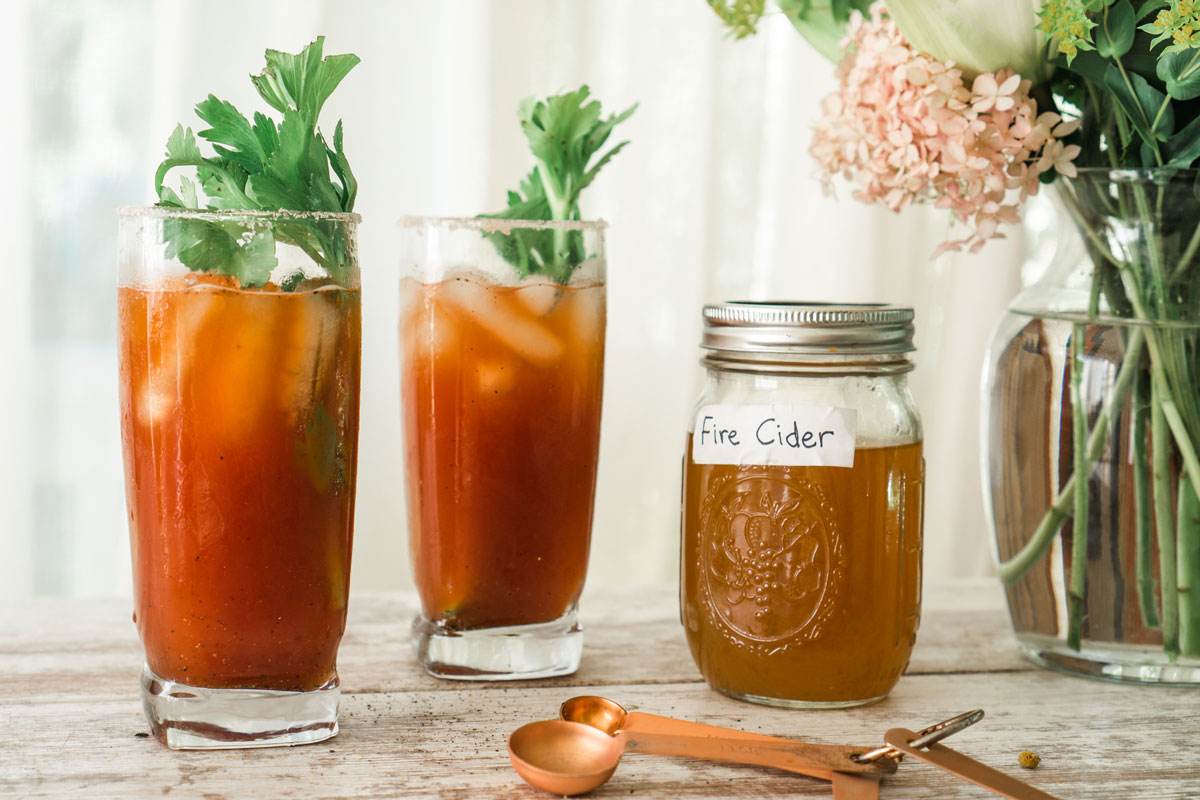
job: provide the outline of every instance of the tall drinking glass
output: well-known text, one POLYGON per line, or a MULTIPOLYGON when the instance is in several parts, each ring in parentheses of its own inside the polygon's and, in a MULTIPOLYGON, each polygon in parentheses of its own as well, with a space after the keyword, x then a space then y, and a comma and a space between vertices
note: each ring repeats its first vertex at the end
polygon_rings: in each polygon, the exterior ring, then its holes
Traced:
POLYGON ((517 679, 569 674, 578 669, 583 637, 576 614, 587 566, 597 464, 605 330, 604 223, 422 218, 402 220, 401 371, 411 553, 423 610, 414 623, 414 644, 420 661, 432 675, 461 679, 517 679), (572 268, 539 276, 526 244, 539 241, 571 255, 572 268))
POLYGON ((120 220, 119 326, 122 433, 133 567, 135 619, 146 657, 140 682, 146 715, 157 738, 172 748, 258 747, 319 742, 336 734, 339 689, 335 658, 345 625, 352 539, 360 379, 360 290, 355 238, 358 215, 290 212, 200 212, 157 208, 122 209, 120 220))

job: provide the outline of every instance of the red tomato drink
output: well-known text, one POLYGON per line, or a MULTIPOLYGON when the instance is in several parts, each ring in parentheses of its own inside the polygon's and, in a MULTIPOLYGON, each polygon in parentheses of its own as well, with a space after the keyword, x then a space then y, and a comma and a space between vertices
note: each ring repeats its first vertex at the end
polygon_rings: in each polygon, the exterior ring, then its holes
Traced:
POLYGON ((269 284, 264 289, 242 290, 232 279, 194 274, 160 281, 152 288, 119 288, 122 431, 133 562, 135 617, 149 669, 160 678, 196 687, 311 692, 335 680, 335 657, 345 625, 352 536, 360 361, 360 293, 326 284, 284 292, 269 284))

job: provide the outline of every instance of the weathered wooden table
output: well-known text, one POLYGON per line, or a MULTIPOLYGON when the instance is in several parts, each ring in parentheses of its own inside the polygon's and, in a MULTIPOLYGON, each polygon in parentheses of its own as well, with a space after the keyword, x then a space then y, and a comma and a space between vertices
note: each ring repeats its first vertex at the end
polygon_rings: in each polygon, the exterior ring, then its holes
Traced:
MULTIPOLYGON (((636 709, 786 736, 836 743, 875 744, 889 726, 919 727, 977 706, 988 716, 949 744, 1063 798, 1200 798, 1200 691, 1113 685, 1067 677, 1034 668, 1018 658, 998 589, 989 585, 927 587, 926 609, 910 670, 886 702, 848 711, 786 711, 739 703, 706 688, 691 660, 677 618, 676 597, 671 590, 592 590, 583 597, 586 649, 580 671, 570 678, 519 683, 477 684, 439 681, 424 674, 412 655, 407 633, 416 598, 408 593, 352 595, 350 618, 339 661, 344 690, 340 734, 329 742, 301 747, 235 751, 171 752, 148 737, 137 693, 140 652, 127 600, 46 599, 8 602, 0 613, 0 796, 22 798, 226 798, 545 797, 521 783, 507 762, 505 736, 522 723, 554 716, 561 701, 577 694, 603 694, 636 709), (1041 767, 1030 772, 1017 766, 1017 754, 1026 748, 1041 754, 1041 767)), ((630 754, 595 798, 828 797, 826 783, 765 769, 630 754)), ((992 797, 924 764, 907 762, 883 784, 882 798, 953 798, 992 797)))

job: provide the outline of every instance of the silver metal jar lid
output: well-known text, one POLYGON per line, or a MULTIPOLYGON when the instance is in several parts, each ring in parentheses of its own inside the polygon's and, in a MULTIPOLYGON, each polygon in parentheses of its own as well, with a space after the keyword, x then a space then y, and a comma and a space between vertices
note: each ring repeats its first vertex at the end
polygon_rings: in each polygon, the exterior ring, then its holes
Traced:
POLYGON ((703 310, 705 325, 701 345, 704 349, 746 353, 819 354, 835 352, 850 354, 895 354, 913 352, 913 309, 908 306, 884 304, 841 304, 789 301, 775 302, 733 301, 706 305, 703 310))

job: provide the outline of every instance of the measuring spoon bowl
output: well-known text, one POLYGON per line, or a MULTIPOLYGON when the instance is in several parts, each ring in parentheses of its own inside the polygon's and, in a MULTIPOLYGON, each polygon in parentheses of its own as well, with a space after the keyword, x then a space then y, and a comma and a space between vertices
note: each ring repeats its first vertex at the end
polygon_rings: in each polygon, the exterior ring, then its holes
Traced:
POLYGON ((588 725, 558 720, 529 723, 515 730, 508 739, 508 750, 513 767, 524 781, 535 788, 553 794, 570 796, 585 793, 599 787, 613 774, 624 750, 625 742, 588 725))
POLYGON ((562 702, 559 711, 559 719, 590 725, 611 735, 622 729, 629 714, 623 706, 612 700, 598 696, 577 696, 562 702))
POLYGON ((834 771, 876 774, 895 771, 895 763, 887 759, 864 763, 854 761, 853 756, 862 752, 862 748, 818 744, 768 737, 751 739, 706 731, 701 735, 688 734, 690 723, 660 717, 665 728, 631 732, 619 729, 614 735, 587 724, 562 719, 531 723, 519 728, 508 739, 508 750, 513 767, 528 784, 545 791, 566 795, 579 794, 596 788, 611 776, 625 751, 656 755, 688 757, 717 762, 764 766, 832 781, 834 771))

